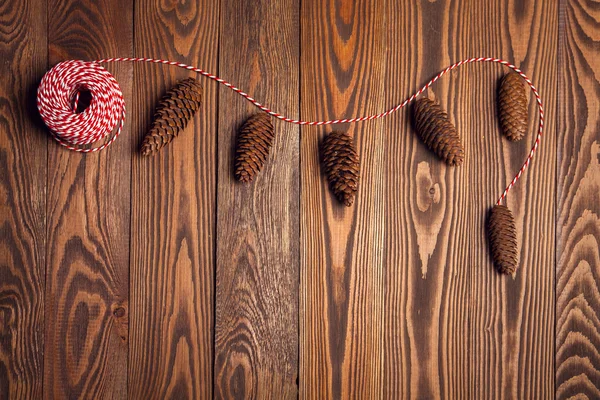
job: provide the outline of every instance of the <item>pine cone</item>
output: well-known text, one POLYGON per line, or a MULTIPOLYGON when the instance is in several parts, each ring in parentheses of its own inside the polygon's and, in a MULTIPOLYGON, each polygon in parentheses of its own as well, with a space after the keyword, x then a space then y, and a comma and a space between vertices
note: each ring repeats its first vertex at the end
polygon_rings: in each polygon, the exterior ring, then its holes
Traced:
POLYGON ((141 150, 142 155, 146 156, 154 154, 173 140, 192 118, 201 105, 202 95, 202 87, 196 79, 192 78, 187 78, 169 90, 161 100, 155 112, 154 119, 151 129, 145 137, 142 143, 141 150))
POLYGON ((238 133, 236 154, 234 164, 234 174, 236 179, 243 183, 250 183, 260 171, 264 165, 267 158, 274 139, 274 129, 270 115, 263 111, 248 118, 240 129, 238 133))
POLYGON ((464 149, 459 136, 454 126, 449 120, 447 115, 438 104, 427 98, 418 99, 413 107, 415 128, 420 137, 430 150, 436 153, 438 157, 444 161, 449 165, 461 165, 464 159, 464 149))
POLYGON ((321 145, 321 156, 323 165, 329 182, 329 186, 333 193, 339 201, 349 207, 353 204, 358 187, 360 168, 360 160, 352 139, 346 132, 332 132, 326 136, 321 145))
POLYGON ((495 205, 492 209, 488 221, 488 233, 493 260, 496 267, 500 273, 511 275, 515 274, 518 264, 518 257, 516 228, 514 218, 510 209, 503 205, 495 205))
POLYGON ((502 131, 510 141, 518 141, 522 139, 527 131, 528 121, 528 105, 526 89, 523 83, 521 76, 515 72, 510 72, 504 76, 500 84, 498 93, 499 118, 502 131))

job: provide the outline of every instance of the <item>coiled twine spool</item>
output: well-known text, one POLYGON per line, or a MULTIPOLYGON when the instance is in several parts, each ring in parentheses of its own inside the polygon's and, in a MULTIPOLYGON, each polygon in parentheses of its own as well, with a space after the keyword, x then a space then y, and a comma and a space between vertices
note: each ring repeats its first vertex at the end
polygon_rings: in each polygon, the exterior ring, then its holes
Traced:
POLYGON ((125 103, 122 92, 114 76, 98 63, 75 60, 68 60, 56 65, 44 75, 39 86, 37 94, 37 104, 40 115, 58 143, 72 150, 82 152, 93 152, 101 150, 112 144, 121 132, 125 118, 125 103), (77 105, 81 92, 90 92, 91 98, 89 106, 81 112, 77 112, 77 105), (81 147, 99 142, 108 137, 107 141, 100 146, 91 148, 81 147))

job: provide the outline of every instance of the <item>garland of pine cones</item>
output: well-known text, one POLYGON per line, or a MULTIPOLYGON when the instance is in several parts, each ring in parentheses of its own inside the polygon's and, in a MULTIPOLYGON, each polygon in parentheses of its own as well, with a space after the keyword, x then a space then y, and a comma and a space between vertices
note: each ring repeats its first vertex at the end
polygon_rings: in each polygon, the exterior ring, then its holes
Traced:
MULTIPOLYGON (((189 78, 180 82, 167 92, 157 107, 152 127, 142 142, 141 153, 145 156, 154 154, 167 145, 183 130, 199 109, 202 99, 202 87, 195 79, 189 78)), ((340 203, 348 207, 354 203, 360 179, 360 158, 352 137, 345 132, 334 131, 325 136, 320 147, 322 167, 328 181, 330 190, 340 203)), ((464 161, 465 151, 459 134, 441 105, 426 97, 416 100, 413 109, 413 123, 416 133, 427 147, 449 166, 460 166, 464 161)), ((236 150, 234 161, 234 177, 241 183, 249 183, 254 180, 266 163, 275 137, 274 127, 269 114, 261 112, 249 117, 238 131, 236 150)), ((526 133, 528 121, 528 109, 526 88, 517 73, 511 71, 502 78, 498 91, 498 109, 501 131, 510 141, 520 141, 526 133)), ((506 206, 497 205, 492 208, 488 220, 488 235, 492 257, 495 265, 500 273, 514 275, 518 265, 518 246, 515 222, 512 213, 506 206)))

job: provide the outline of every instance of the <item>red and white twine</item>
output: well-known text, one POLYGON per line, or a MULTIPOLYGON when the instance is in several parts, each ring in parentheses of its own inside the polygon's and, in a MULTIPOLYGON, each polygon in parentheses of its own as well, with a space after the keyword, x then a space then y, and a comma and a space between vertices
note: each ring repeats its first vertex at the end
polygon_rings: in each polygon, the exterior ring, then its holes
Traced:
POLYGON ((69 149, 82 152, 98 151, 107 147, 115 140, 122 129, 125 117, 125 102, 120 88, 115 78, 98 63, 70 60, 58 64, 45 74, 38 89, 37 100, 38 109, 42 118, 58 142, 69 149), (84 112, 76 113, 76 105, 81 91, 89 91, 92 98, 88 107, 84 112), (118 123, 118 128, 109 141, 98 147, 92 148, 82 148, 78 146, 96 143, 109 135, 118 123))
POLYGON ((38 89, 37 104, 42 118, 51 131, 53 136, 60 144, 69 149, 80 152, 95 152, 104 149, 116 140, 122 129, 126 114, 124 98, 116 79, 99 64, 117 62, 146 62, 170 65, 193 71, 226 86, 246 99, 263 111, 280 120, 299 125, 326 125, 358 122, 386 117, 404 107, 415 99, 445 74, 465 64, 480 62, 489 62, 501 64, 517 72, 526 82, 535 96, 539 112, 539 128, 534 144, 521 168, 505 189, 496 204, 500 204, 528 167, 542 137, 544 122, 544 113, 542 101, 538 91, 530 80, 520 69, 506 61, 497 58, 481 57, 466 59, 451 65, 440 72, 419 90, 400 104, 382 113, 368 116, 322 121, 306 121, 290 118, 280 114, 263 105, 249 95, 225 80, 196 67, 172 61, 148 58, 109 58, 90 62, 75 60, 71 60, 59 63, 45 74, 38 89), (82 113, 76 111, 79 94, 83 91, 89 91, 91 95, 90 105, 82 113), (100 147, 88 148, 79 146, 93 144, 107 137, 113 132, 115 133, 100 147))

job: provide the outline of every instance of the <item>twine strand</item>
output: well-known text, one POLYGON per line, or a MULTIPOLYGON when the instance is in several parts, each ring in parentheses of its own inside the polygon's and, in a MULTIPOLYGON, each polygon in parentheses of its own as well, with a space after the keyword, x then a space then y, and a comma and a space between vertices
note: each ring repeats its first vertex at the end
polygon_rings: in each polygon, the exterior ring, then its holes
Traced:
POLYGON ((175 66, 198 73, 227 87, 246 99, 261 110, 282 121, 298 125, 316 126, 358 122, 386 117, 404 107, 415 99, 447 73, 465 64, 484 62, 498 63, 513 70, 523 78, 533 93, 537 103, 539 112, 539 128, 534 144, 522 166, 496 202, 500 205, 528 167, 541 141, 544 123, 544 110, 540 94, 532 82, 520 69, 508 62, 498 58, 480 57, 466 59, 451 65, 440 72, 419 90, 401 103, 383 113, 366 116, 322 121, 306 121, 290 118, 276 112, 265 106, 232 84, 217 76, 196 67, 177 62, 160 59, 126 57, 122 58, 108 58, 90 62, 75 60, 71 60, 59 63, 45 74, 38 89, 37 103, 40 114, 57 142, 71 150, 81 152, 97 152, 111 145, 121 133, 126 115, 125 103, 123 95, 115 78, 99 64, 119 62, 145 62, 175 66), (89 91, 92 99, 87 109, 77 114, 78 95, 85 90, 89 91), (115 132, 105 143, 98 147, 89 148, 80 146, 90 145, 108 137, 111 132, 115 132))

